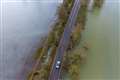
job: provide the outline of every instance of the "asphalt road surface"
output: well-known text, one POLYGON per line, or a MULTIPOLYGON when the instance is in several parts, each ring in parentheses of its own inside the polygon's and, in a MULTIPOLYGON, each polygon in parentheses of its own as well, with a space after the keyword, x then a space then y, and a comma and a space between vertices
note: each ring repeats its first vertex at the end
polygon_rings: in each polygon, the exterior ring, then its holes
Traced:
POLYGON ((74 4, 69 17, 67 23, 65 27, 64 32, 60 41, 58 48, 56 52, 56 56, 54 60, 53 64, 49 78, 49 80, 59 80, 59 78, 61 70, 61 66, 60 64, 60 68, 56 68, 56 65, 59 60, 62 64, 63 57, 65 52, 68 47, 69 42, 70 38, 70 37, 72 30, 75 26, 74 26, 76 21, 80 6, 80 0, 75 0, 74 3, 74 4))

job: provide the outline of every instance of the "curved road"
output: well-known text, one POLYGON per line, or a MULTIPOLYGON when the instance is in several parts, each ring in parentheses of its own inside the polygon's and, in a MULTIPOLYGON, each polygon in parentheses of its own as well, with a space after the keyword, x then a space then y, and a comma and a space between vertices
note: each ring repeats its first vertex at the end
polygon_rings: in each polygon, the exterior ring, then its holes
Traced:
POLYGON ((70 37, 72 30, 75 26, 74 25, 76 21, 80 6, 80 0, 75 0, 74 3, 74 4, 69 17, 67 23, 65 27, 64 32, 60 41, 58 48, 56 52, 56 56, 54 60, 53 64, 49 78, 49 80, 59 80, 59 78, 61 70, 61 65, 60 68, 56 68, 57 61, 60 61, 62 64, 63 57, 65 52, 68 47, 70 37))

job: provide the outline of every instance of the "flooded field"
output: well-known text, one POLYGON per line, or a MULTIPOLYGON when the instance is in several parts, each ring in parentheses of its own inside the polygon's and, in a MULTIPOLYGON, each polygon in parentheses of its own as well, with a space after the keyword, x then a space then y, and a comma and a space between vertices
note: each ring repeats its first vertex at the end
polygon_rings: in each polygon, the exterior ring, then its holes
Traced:
POLYGON ((119 37, 120 27, 119 23, 120 23, 119 19, 120 17, 120 10, 119 12, 120 6, 120 1, 118 0, 105 0, 105 1, 102 8, 100 10, 96 10, 88 13, 86 28, 84 32, 83 33, 83 41, 86 41, 89 46, 90 50, 89 48, 86 64, 82 65, 81 64, 80 73, 81 79, 79 80, 119 80, 120 78, 120 71, 119 66, 120 68, 119 56, 120 42, 119 37))
POLYGON ((1 52, 2 60, 2 62, 0 66, 0 79, 3 80, 25 80, 25 76, 26 77, 24 73, 20 74, 23 69, 24 68, 29 66, 25 63, 29 56, 29 59, 31 55, 32 55, 39 45, 40 39, 41 37, 47 33, 48 33, 49 29, 49 25, 54 21, 57 7, 58 5, 58 1, 54 0, 50 2, 42 0, 38 2, 28 2, 31 0, 2 0, 4 1, 2 4, 2 26, 0 26, 1 31, 3 32, 0 40, 2 40, 2 48, 3 52, 1 52), (19 1, 21 2, 16 2, 19 1))
MULTIPOLYGON (((28 68, 28 65, 26 65, 26 61, 28 60, 28 56, 30 58, 38 47, 40 42, 41 37, 49 32, 51 23, 54 21, 57 8, 59 4, 59 0, 50 0, 52 1, 44 0, 35 0, 32 2, 30 2, 34 0, 1 0, 3 1, 0 12, 0 16, 2 12, 1 22, 2 26, 0 26, 1 31, 3 32, 1 38, 0 36, 0 41, 2 41, 0 48, 2 47, 2 53, 0 53, 0 57, 1 55, 2 57, 0 64, 0 79, 3 80, 26 80, 26 71, 24 71, 21 75, 21 71, 23 71, 25 67, 28 68), (40 2, 35 2, 38 1, 40 2)), ((81 65, 80 70, 80 80, 118 80, 120 79, 119 74, 120 76, 120 68, 119 70, 120 64, 119 60, 120 52, 120 36, 119 38, 120 30, 120 24, 119 26, 120 20, 119 21, 120 15, 120 0, 105 0, 105 1, 102 8, 101 9, 97 9, 93 11, 88 12, 87 17, 87 21, 86 25, 85 30, 82 34, 82 41, 87 43, 89 47, 89 49, 87 52, 88 56, 87 57, 86 63, 81 65)))

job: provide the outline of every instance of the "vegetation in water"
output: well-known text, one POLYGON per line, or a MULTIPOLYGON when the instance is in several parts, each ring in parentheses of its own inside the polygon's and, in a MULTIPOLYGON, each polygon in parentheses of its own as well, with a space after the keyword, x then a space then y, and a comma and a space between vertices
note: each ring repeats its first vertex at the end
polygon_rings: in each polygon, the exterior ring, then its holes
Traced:
POLYGON ((104 0, 94 0, 93 8, 101 8, 104 2, 104 0))
POLYGON ((60 5, 57 12, 58 18, 52 27, 53 28, 50 32, 48 36, 47 36, 42 40, 43 44, 41 45, 44 45, 39 48, 34 56, 35 59, 39 61, 40 64, 37 67, 37 69, 34 69, 34 66, 33 69, 30 73, 28 77, 28 80, 47 80, 48 76, 49 75, 53 60, 55 56, 55 53, 57 48, 62 34, 64 30, 65 25, 66 23, 71 10, 73 2, 72 1, 74 0, 64 0, 63 4, 60 5), (45 61, 48 59, 48 62, 45 61), (48 54, 49 52, 50 54, 50 55, 48 54))
POLYGON ((83 51, 84 48, 80 49, 82 48, 78 48, 77 50, 77 47, 80 42, 81 38, 81 34, 82 32, 85 28, 86 18, 87 14, 87 10, 88 0, 81 0, 81 9, 80 7, 79 12, 75 27, 75 28, 72 33, 71 35, 71 39, 72 38, 70 42, 72 42, 69 44, 73 45, 72 48, 68 49, 68 51, 66 51, 66 56, 65 54, 62 68, 61 78, 64 80, 64 75, 67 74, 68 74, 70 80, 79 80, 80 70, 80 64, 86 56, 82 56, 85 54, 85 50, 83 51))
MULTIPOLYGON (((54 59, 56 54, 56 50, 58 46, 59 42, 65 27, 65 25, 67 21, 72 7, 74 2, 74 0, 64 0, 62 4, 58 7, 57 15, 58 17, 56 21, 52 27, 52 29, 47 36, 43 37, 41 41, 41 45, 36 52, 36 54, 34 56, 35 60, 39 61, 39 64, 34 68, 33 66, 33 70, 30 73, 28 77, 28 80, 48 80, 48 76, 49 76, 52 65, 54 59)), ((70 79, 71 80, 79 80, 80 75, 79 70, 80 72, 80 64, 83 63, 86 58, 86 51, 89 49, 88 46, 86 46, 78 47, 78 43, 79 44, 81 40, 82 32, 85 28, 87 14, 88 4, 89 0, 81 0, 81 6, 79 10, 79 13, 77 19, 75 26, 74 24, 75 27, 72 32, 71 35, 69 46, 66 52, 66 56, 65 54, 64 57, 62 68, 61 78, 64 79, 64 74, 68 74, 70 79)), ((103 0, 95 0, 94 5, 92 6, 96 7, 100 7, 100 3, 101 5, 103 0)))
MULTIPOLYGON (((88 10, 87 10, 88 8, 88 4, 89 0, 81 0, 81 5, 78 16, 77 21, 75 26, 76 26, 72 33, 71 38, 72 36, 71 43, 69 44, 73 45, 72 48, 68 49, 68 51, 66 51, 66 56, 65 54, 63 63, 61 76, 62 80, 64 80, 64 75, 66 75, 67 73, 69 80, 79 80, 80 78, 80 65, 83 63, 85 63, 87 55, 87 51, 89 48, 88 44, 86 43, 81 46, 83 47, 79 47, 79 45, 78 45, 81 41, 81 36, 82 36, 81 34, 82 32, 85 28, 86 21, 87 19, 86 20, 88 10)), ((93 6, 97 8, 101 8, 102 4, 103 4, 103 0, 95 0, 93 6)))

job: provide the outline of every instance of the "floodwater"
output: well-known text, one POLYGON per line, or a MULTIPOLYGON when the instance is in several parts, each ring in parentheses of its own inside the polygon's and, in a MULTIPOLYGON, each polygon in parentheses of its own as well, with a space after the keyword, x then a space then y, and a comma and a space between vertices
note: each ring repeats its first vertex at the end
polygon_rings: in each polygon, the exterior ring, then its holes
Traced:
POLYGON ((120 38, 119 34, 120 30, 120 24, 119 26, 120 20, 119 21, 120 15, 120 0, 105 0, 105 1, 102 8, 98 10, 92 11, 94 12, 89 12, 87 18, 86 28, 84 32, 83 33, 82 39, 86 42, 89 47, 89 49, 87 53, 88 54, 86 64, 82 64, 80 70, 80 80, 120 80, 120 64, 119 60, 120 54, 119 48, 120 50, 120 38))
POLYGON ((25 73, 21 72, 22 70, 26 71, 26 70, 29 66, 26 65, 26 61, 28 58, 28 57, 32 56, 32 55, 39 45, 40 39, 43 35, 43 34, 47 34, 48 31, 49 33, 51 23, 54 22, 56 11, 56 10, 58 6, 58 0, 50 0, 52 1, 46 0, 7 0, 2 0, 1 11, 2 15, 1 17, 2 23, 0 27, 2 33, 0 38, 1 44, 0 63, 0 79, 3 80, 26 80, 25 77, 26 77, 25 73), (26 68, 24 69, 22 68, 26 68))
MULTIPOLYGON (((0 68, 0 79, 3 80, 26 80, 25 78, 25 74, 20 74, 26 61, 30 55, 32 55, 36 49, 39 44, 40 39, 42 35, 47 33, 50 29, 49 26, 53 20, 54 20, 56 11, 58 4, 58 0, 6 0, 1 0, 3 1, 2 6, 2 20, 2 26, 0 26, 0 28, 2 32, 0 39, 1 42, 2 40, 2 46, 0 46, 1 50, 0 57, 0 68)), ((86 64, 82 64, 80 70, 80 80, 115 80, 120 79, 119 75, 120 69, 119 70, 120 65, 119 58, 119 53, 118 49, 120 49, 119 36, 120 28, 120 24, 119 26, 120 21, 118 19, 120 16, 118 12, 118 8, 120 8, 118 5, 120 2, 119 0, 105 0, 105 2, 102 8, 93 12, 89 12, 88 15, 88 20, 87 22, 85 31, 83 33, 83 41, 87 42, 89 46, 89 49, 86 64)), ((1 11, 0 14, 1 16, 1 11)))

